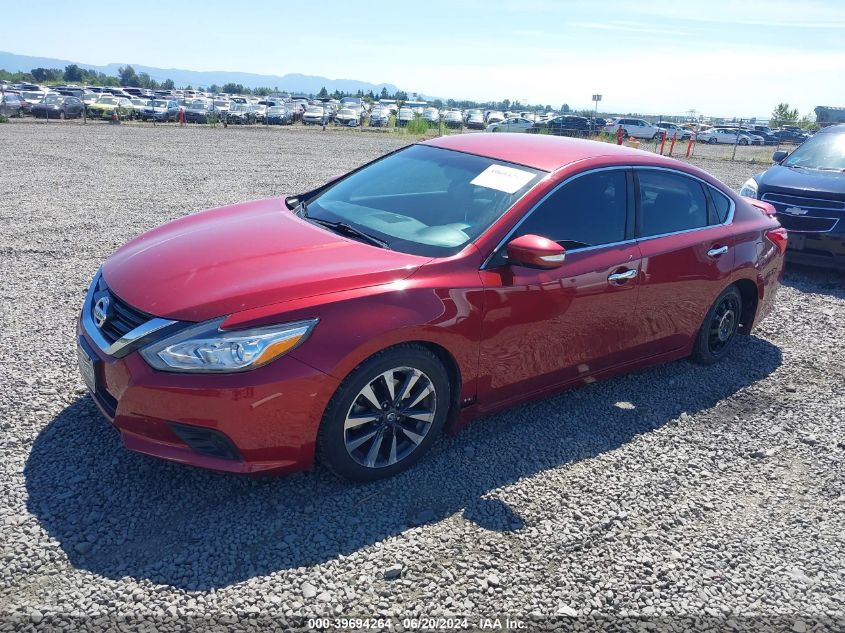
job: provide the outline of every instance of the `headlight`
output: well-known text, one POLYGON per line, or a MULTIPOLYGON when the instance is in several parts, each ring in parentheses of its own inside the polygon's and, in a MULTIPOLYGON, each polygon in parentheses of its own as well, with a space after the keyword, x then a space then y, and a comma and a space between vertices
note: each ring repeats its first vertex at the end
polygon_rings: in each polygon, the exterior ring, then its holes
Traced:
POLYGON ((756 199, 758 194, 758 185, 754 178, 749 178, 743 185, 740 191, 740 195, 743 196, 756 199))
POLYGON ((225 331, 218 328, 226 317, 193 326, 141 350, 141 355, 155 369, 173 372, 210 373, 230 373, 250 370, 260 367, 289 352, 306 340, 319 319, 241 330, 225 331))

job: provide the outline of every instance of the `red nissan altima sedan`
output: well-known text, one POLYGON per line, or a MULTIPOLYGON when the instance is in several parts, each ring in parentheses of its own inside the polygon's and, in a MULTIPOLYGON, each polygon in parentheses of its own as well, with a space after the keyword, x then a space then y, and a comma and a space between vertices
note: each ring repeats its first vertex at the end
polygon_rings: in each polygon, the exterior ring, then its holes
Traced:
POLYGON ((129 242, 108 258, 90 285, 78 325, 79 368, 99 407, 119 431, 128 449, 186 464, 239 473, 289 472, 310 467, 317 458, 343 477, 365 481, 391 475, 415 464, 445 427, 454 430, 476 416, 647 365, 688 357, 707 364, 724 358, 739 333, 747 333, 771 310, 782 273, 787 237, 767 203, 741 197, 696 167, 648 153, 596 142, 539 135, 478 135, 441 137, 396 151, 310 192, 214 209, 173 221, 129 242))

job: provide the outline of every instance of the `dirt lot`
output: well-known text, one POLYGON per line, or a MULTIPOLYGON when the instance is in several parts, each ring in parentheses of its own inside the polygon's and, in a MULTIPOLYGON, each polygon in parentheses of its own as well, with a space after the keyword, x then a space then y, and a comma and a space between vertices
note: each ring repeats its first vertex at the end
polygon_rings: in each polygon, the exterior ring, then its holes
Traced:
MULTIPOLYGON (((73 630, 120 623, 123 630, 184 630, 191 626, 308 628, 311 616, 386 618, 392 630, 420 629, 413 617, 457 616, 457 628, 480 629, 488 617, 520 621, 526 629, 771 630, 845 630, 845 393, 845 292, 841 275, 802 269, 787 272, 776 312, 722 364, 707 368, 681 361, 585 388, 479 420, 455 437, 442 438, 418 467, 392 480, 366 485, 344 484, 322 470, 283 478, 246 479, 195 470, 128 453, 85 394, 75 365, 74 328, 84 290, 101 261, 123 241, 169 219, 210 206, 286 192, 301 191, 408 141, 388 135, 284 130, 15 123, 0 126, 0 183, 2 226, 0 237, 0 326, 4 339, 0 388, 0 631, 53 626, 73 630)), ((701 159, 698 163, 737 189, 760 166, 701 159)))

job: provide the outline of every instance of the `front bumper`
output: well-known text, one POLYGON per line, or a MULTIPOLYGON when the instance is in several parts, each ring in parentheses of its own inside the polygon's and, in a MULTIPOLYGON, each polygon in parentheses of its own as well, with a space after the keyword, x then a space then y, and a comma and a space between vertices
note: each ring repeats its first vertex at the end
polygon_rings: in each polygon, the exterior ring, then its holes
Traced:
POLYGON ((788 245, 786 253, 786 262, 836 270, 845 273, 845 233, 825 233, 821 234, 805 233, 789 233, 788 245))
POLYGON ((147 364, 136 350, 120 359, 106 354, 86 328, 94 327, 80 318, 77 328, 79 350, 90 357, 94 371, 93 399, 104 415, 118 430, 127 449, 163 459, 215 470, 245 474, 286 473, 310 468, 313 464, 317 431, 325 408, 338 385, 337 380, 288 355, 253 371, 222 375, 182 374, 156 371, 147 364))

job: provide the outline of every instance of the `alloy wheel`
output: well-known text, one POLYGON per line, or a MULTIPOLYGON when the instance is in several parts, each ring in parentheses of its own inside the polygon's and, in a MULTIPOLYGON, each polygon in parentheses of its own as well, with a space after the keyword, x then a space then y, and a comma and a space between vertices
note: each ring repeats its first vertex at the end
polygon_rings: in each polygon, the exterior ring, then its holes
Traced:
POLYGON ((359 465, 369 468, 381 468, 393 465, 405 459, 414 452, 428 434, 435 419, 437 396, 433 382, 426 374, 418 369, 409 367, 396 367, 380 374, 371 380, 357 395, 347 413, 344 423, 344 442, 348 454, 359 465))
POLYGON ((710 351, 713 355, 719 355, 726 349, 735 335, 739 325, 740 305, 735 295, 727 295, 719 302, 714 311, 709 325, 708 344, 710 351))

